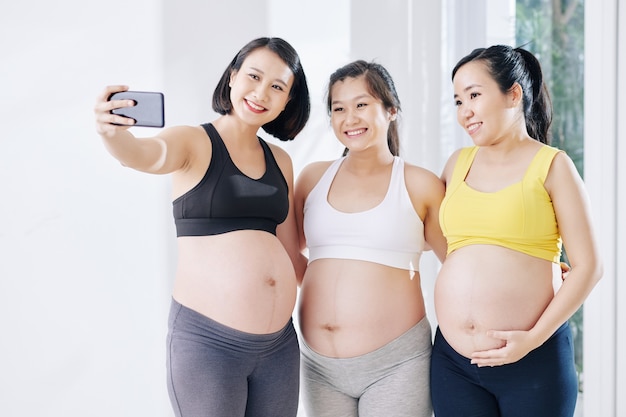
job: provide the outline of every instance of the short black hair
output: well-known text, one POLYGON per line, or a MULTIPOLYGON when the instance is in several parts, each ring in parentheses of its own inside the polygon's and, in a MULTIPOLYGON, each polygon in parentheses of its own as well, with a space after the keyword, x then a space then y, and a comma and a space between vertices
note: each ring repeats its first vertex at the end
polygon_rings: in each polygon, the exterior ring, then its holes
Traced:
POLYGON ((229 83, 232 73, 238 71, 249 54, 259 48, 267 48, 279 56, 290 69, 294 75, 294 81, 289 93, 289 99, 284 111, 275 119, 262 126, 266 132, 283 141, 293 140, 298 133, 303 129, 310 116, 310 97, 305 74, 298 55, 294 48, 286 41, 277 37, 262 37, 253 40, 244 46, 235 56, 224 72, 213 94, 212 106, 213 110, 222 115, 230 114, 232 110, 232 103, 230 99, 230 88, 229 83))

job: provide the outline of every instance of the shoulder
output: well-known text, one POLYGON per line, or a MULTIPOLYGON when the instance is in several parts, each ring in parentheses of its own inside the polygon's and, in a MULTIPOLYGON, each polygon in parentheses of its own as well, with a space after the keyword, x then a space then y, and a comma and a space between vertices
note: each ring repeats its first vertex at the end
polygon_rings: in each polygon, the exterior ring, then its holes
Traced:
POLYGON ((195 126, 182 125, 164 128, 153 137, 165 148, 165 158, 173 162, 176 168, 172 172, 177 170, 186 171, 197 165, 208 165, 212 151, 211 142, 202 126, 195 126))
POLYGON ((307 196, 310 191, 319 181, 323 175, 330 166, 334 161, 319 161, 317 162, 310 163, 303 168, 298 176, 296 184, 296 189, 301 193, 307 196))
POLYGON ((424 181, 429 182, 436 181, 440 181, 436 174, 429 170, 425 168, 404 161, 404 172, 406 180, 417 181, 424 181))
POLYGON ((317 183, 324 173, 330 166, 334 161, 319 161, 310 163, 303 168, 299 175, 299 180, 304 181, 317 183))
POLYGON ((274 158, 279 168, 283 175, 287 180, 289 184, 293 184, 293 165, 292 160, 288 153, 284 149, 279 146, 275 144, 270 143, 261 139, 268 147, 274 158))
POLYGON ((559 187, 568 182, 582 182, 580 175, 573 161, 567 153, 561 150, 556 150, 545 182, 545 185, 548 190, 552 188, 559 187))
POLYGON ((430 196, 436 198, 443 195, 445 191, 444 184, 436 174, 429 170, 419 166, 404 162, 404 173, 406 186, 408 191, 411 196, 418 196, 424 198, 430 196))
POLYGON ((156 136, 159 139, 163 140, 166 144, 168 148, 168 152, 179 150, 188 153, 190 158, 196 157, 198 153, 206 152, 211 150, 211 142, 206 132, 202 126, 194 126, 180 125, 166 128, 160 131, 156 136))
POLYGON ((447 163, 454 162, 458 159, 459 155, 463 152, 467 152, 468 147, 463 147, 465 148, 461 148, 457 149, 454 151, 453 152, 448 159, 447 163))
POLYGON ((321 176, 330 166, 335 160, 329 161, 318 161, 307 164, 302 170, 301 175, 317 175, 321 176))
POLYGON ((477 147, 464 147, 456 150, 451 154, 447 161, 445 165, 442 173, 441 178, 444 182, 445 185, 450 181, 454 168, 459 160, 459 158, 462 154, 465 155, 471 153, 473 149, 477 149, 477 147))
POLYGON ((281 165, 284 163, 291 164, 292 162, 291 158, 288 153, 284 149, 277 145, 266 141, 264 141, 267 145, 272 153, 277 162, 281 165))

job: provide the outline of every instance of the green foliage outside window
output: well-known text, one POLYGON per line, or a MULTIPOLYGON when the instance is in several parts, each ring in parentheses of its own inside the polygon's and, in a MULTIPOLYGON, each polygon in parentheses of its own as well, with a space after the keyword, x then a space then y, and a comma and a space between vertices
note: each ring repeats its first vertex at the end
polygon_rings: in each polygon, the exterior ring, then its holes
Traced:
MULTIPOLYGON (((584 140, 583 133, 584 109, 584 0, 516 0, 516 46, 523 46, 535 54, 541 63, 544 71, 544 77, 551 94, 554 115, 552 126, 552 145, 567 152, 574 162, 579 172, 583 176, 583 160, 584 140)), ((582 392, 583 358, 582 336, 583 332, 583 316, 581 307, 570 320, 574 341, 576 365, 579 377, 579 388, 582 392)), ((565 253, 563 261, 567 261, 565 253)))

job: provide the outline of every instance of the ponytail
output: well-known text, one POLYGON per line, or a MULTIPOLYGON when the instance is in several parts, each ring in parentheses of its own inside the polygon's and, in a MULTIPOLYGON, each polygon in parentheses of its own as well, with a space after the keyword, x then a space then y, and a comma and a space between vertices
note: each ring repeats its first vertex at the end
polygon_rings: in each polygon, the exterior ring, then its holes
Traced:
POLYGON ((521 57, 524 62, 528 75, 529 80, 532 84, 532 96, 525 100, 524 111, 527 130, 530 136, 545 144, 550 144, 551 136, 550 128, 553 116, 551 99, 546 85, 544 81, 541 66, 536 57, 528 51, 522 48, 516 48, 515 50, 521 57))

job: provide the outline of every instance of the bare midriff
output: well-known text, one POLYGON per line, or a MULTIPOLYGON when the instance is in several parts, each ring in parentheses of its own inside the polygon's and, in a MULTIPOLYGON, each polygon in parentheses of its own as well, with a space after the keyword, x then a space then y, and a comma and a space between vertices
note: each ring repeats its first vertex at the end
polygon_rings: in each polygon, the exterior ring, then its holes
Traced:
POLYGON ((501 347, 503 341, 486 336, 487 330, 528 330, 532 328, 554 296, 555 287, 554 283, 560 280, 560 270, 557 264, 502 247, 493 245, 471 245, 459 249, 448 255, 437 277, 435 287, 435 308, 439 327, 447 342, 460 354, 469 358, 473 352, 501 347))
POLYGON ((297 284, 292 263, 283 246, 276 236, 264 231, 243 230, 212 236, 178 237, 178 264, 173 292, 174 299, 183 305, 226 326, 245 332, 257 334, 273 333, 283 328, 291 318, 296 301, 297 284))
POLYGON ((321 355, 337 358, 345 358, 358 356, 374 351, 400 336, 426 316, 418 272, 413 275, 410 271, 357 260, 331 259, 318 259, 309 264, 300 290, 299 318, 302 335, 307 345, 321 355))

